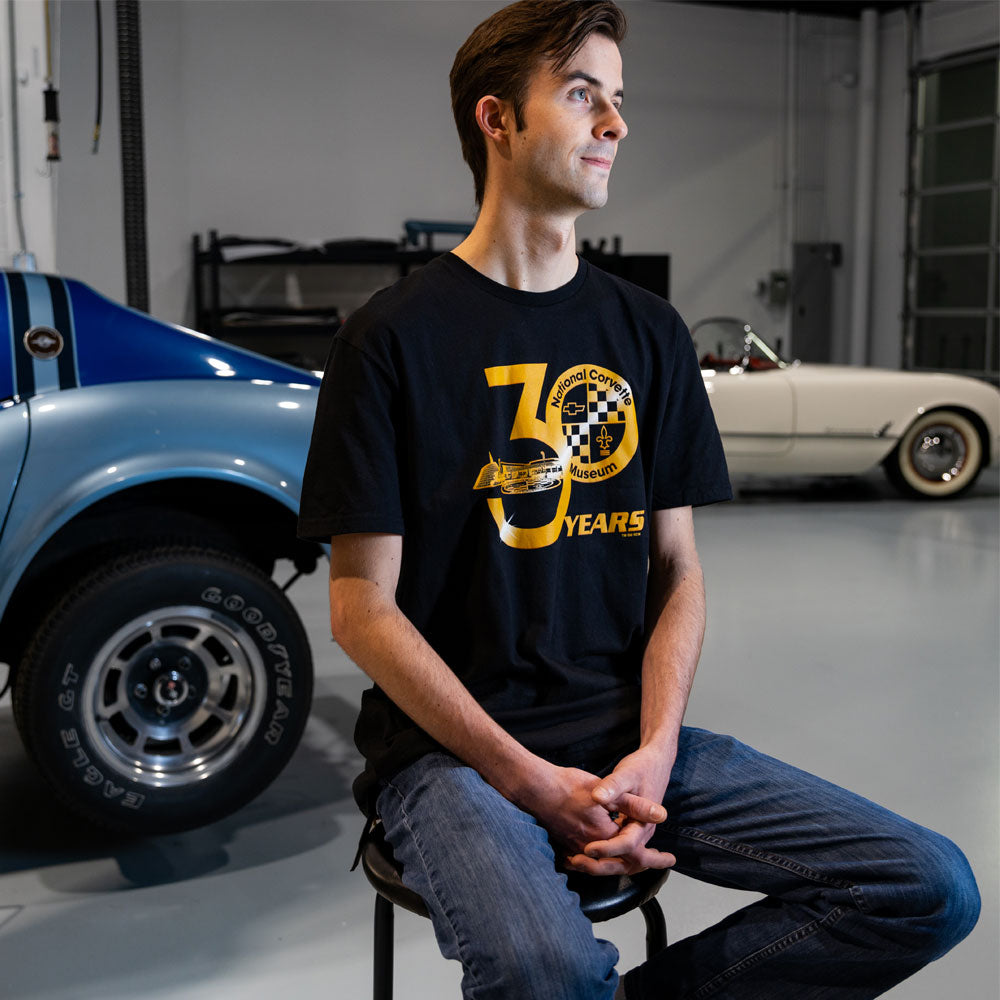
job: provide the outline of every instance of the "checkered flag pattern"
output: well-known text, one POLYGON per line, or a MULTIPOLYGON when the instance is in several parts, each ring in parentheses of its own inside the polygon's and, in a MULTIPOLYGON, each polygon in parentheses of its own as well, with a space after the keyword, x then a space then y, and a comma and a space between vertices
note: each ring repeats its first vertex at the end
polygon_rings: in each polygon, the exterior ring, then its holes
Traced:
POLYGON ((591 429, 599 427, 604 424, 616 424, 625 422, 624 406, 616 393, 611 393, 607 390, 597 388, 591 383, 587 384, 587 418, 585 423, 563 423, 563 431, 573 456, 584 462, 599 461, 605 456, 600 456, 595 443, 593 458, 591 452, 591 429))
POLYGON ((617 395, 609 399, 609 394, 607 390, 593 388, 588 385, 588 423, 593 424, 609 422, 620 422, 624 420, 624 410, 617 395))
POLYGON ((563 428, 567 443, 571 448, 571 455, 589 463, 590 458, 589 439, 589 424, 564 424, 563 428))

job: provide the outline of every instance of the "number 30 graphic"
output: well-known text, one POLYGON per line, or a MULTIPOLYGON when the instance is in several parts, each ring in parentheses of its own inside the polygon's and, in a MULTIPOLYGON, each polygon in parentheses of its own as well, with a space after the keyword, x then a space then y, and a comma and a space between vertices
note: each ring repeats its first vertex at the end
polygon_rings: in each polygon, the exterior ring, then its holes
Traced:
POLYGON ((545 420, 537 417, 543 394, 546 363, 530 363, 486 368, 484 372, 490 388, 522 384, 522 388, 509 440, 530 439, 544 444, 556 454, 564 470, 554 517, 547 524, 530 527, 514 526, 505 515, 502 497, 489 498, 487 502, 502 541, 509 546, 522 549, 533 549, 549 546, 559 538, 567 512, 573 482, 590 483, 612 477, 627 465, 636 451, 638 440, 637 422, 630 388, 623 378, 605 368, 594 365, 578 365, 566 370, 555 379, 553 387, 568 384, 585 387, 588 394, 598 385, 604 397, 610 398, 621 434, 617 447, 599 461, 582 463, 574 460, 573 448, 564 431, 564 414, 557 395, 545 407, 545 420))

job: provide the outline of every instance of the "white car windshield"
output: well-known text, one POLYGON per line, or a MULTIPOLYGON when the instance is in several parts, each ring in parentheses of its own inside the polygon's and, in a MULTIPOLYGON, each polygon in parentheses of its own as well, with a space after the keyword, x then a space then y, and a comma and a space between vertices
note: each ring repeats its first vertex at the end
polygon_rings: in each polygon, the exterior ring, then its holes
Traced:
POLYGON ((695 324, 691 331, 697 354, 702 368, 722 368, 741 367, 757 370, 778 367, 784 367, 787 363, 743 321, 735 318, 710 318, 695 324))

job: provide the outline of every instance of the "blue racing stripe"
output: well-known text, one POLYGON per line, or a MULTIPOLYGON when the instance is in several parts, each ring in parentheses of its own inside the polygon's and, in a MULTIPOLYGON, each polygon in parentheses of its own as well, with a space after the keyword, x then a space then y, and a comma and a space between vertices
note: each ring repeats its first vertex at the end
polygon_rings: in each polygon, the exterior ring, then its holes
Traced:
MULTIPOLYGON (((25 275, 30 321, 31 327, 40 326, 55 327, 52 298, 46 276, 41 274, 25 275)), ((59 388, 59 367, 55 358, 47 360, 32 358, 36 394, 59 388)))
POLYGON ((11 340, 14 351, 16 376, 15 394, 22 399, 30 399, 35 393, 34 374, 31 357, 23 346, 23 337, 30 325, 27 294, 24 274, 17 272, 11 272, 7 274, 9 292, 11 325, 11 340))
POLYGON ((62 390, 79 386, 79 377, 76 363, 75 340, 72 318, 65 284, 61 278, 48 275, 47 279, 52 305, 52 309, 54 321, 53 326, 62 335, 64 344, 63 349, 58 358, 59 385, 62 390))
POLYGON ((4 275, 0 274, 0 327, 0 402, 13 398, 16 393, 15 384, 15 372, 14 347, 10 311, 10 295, 4 275))

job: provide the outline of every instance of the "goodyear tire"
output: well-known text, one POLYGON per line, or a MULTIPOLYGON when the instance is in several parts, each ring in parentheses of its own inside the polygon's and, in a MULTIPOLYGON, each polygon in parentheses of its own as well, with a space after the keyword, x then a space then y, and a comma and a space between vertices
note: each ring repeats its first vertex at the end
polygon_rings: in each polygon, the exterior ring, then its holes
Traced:
POLYGON ((911 424, 886 462, 886 469, 891 481, 906 496, 928 498, 953 498, 965 492, 973 485, 983 465, 983 447, 978 431, 969 419, 958 412, 943 409, 925 413, 911 424))
POLYGON ((282 592, 254 566, 228 554, 192 547, 159 549, 112 560, 70 590, 40 627, 18 671, 15 687, 16 717, 24 745, 53 789, 67 805, 93 823, 124 833, 159 833, 195 827, 224 816, 252 799, 276 777, 297 745, 309 713, 313 670, 307 640, 298 616, 282 592))

